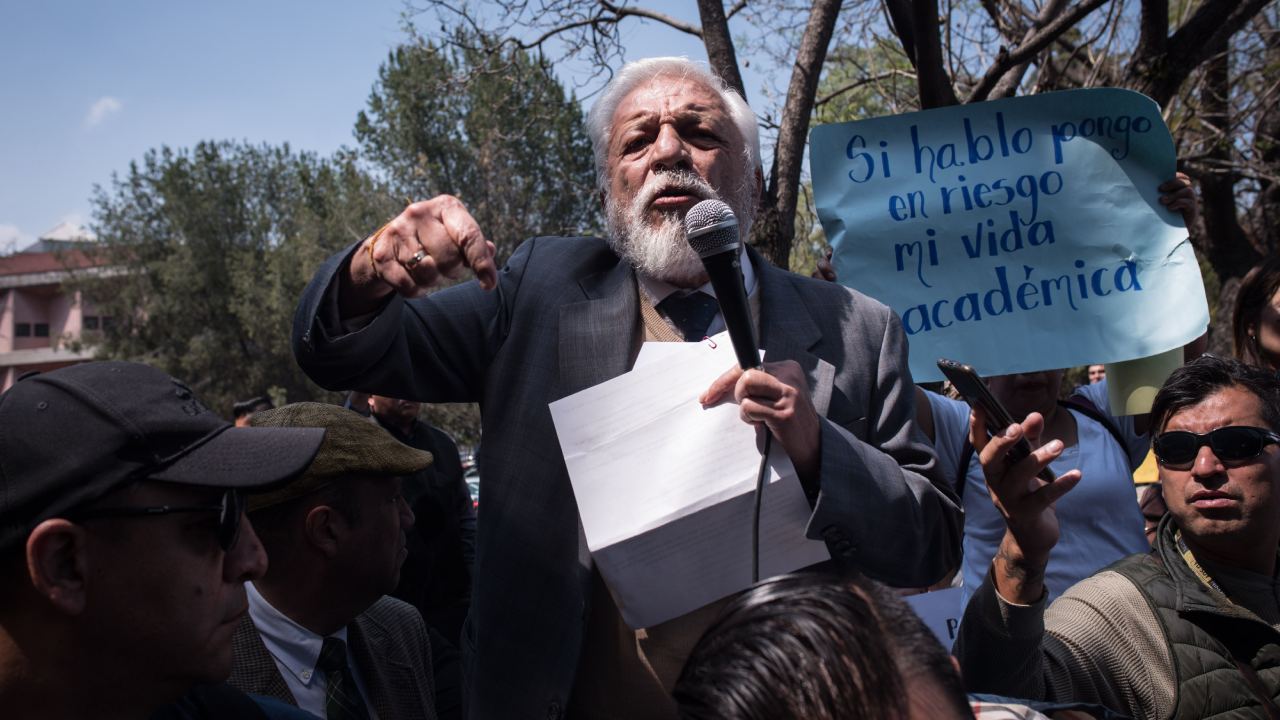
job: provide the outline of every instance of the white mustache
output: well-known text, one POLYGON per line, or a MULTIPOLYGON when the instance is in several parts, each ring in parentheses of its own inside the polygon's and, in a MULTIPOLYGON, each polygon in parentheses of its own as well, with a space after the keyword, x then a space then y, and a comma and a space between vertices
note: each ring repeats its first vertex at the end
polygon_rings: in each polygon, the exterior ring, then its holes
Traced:
POLYGON ((636 206, 641 209, 646 208, 662 193, 673 190, 685 193, 696 197, 702 200, 709 199, 719 199, 718 195, 712 187, 700 177, 692 173, 681 171, 658 174, 644 186, 636 198, 636 206))

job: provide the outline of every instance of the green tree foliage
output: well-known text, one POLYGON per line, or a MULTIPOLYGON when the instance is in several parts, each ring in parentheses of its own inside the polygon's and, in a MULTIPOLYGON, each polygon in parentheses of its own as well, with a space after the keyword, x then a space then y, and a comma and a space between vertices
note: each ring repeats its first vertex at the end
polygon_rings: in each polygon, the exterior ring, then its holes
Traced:
POLYGON ((324 257, 359 239, 397 209, 391 194, 359 169, 351 152, 326 159, 280 147, 204 142, 190 149, 155 149, 95 193, 95 229, 99 238, 97 252, 117 273, 81 276, 76 282, 91 302, 114 321, 103 333, 99 350, 101 357, 145 360, 192 384, 203 399, 225 414, 233 402, 275 388, 293 401, 331 397, 305 379, 288 348, 291 319, 302 289, 324 257))
POLYGON ((595 231, 600 225, 598 196, 594 188, 594 172, 580 104, 531 53, 507 48, 490 54, 458 43, 438 44, 413 35, 411 41, 392 51, 380 70, 366 109, 357 118, 355 133, 363 155, 383 173, 398 197, 417 200, 448 192, 461 198, 491 241, 498 245, 500 261, 524 238, 539 234, 575 234, 595 231))

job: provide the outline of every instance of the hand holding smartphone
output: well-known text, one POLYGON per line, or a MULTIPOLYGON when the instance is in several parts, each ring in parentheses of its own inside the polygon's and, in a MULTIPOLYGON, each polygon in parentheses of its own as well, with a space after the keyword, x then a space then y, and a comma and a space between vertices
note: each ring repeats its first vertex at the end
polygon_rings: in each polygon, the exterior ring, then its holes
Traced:
MULTIPOLYGON (((985 412, 987 420, 987 431, 989 436, 1002 431, 1015 422, 1007 410, 990 391, 981 376, 970 366, 944 358, 937 361, 938 367, 970 406, 975 409, 980 408, 985 412)), ((1005 456, 1010 466, 1029 456, 1034 451, 1028 440, 1022 436, 1005 456)), ((1038 473, 1038 477, 1051 484, 1057 478, 1047 466, 1038 473)))

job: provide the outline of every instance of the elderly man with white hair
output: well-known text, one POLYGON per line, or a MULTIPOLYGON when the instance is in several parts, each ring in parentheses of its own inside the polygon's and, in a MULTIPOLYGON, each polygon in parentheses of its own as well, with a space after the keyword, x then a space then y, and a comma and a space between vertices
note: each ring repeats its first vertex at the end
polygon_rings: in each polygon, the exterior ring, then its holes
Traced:
MULTIPOLYGON (((763 183, 755 117, 743 100, 701 65, 679 57, 638 61, 621 68, 588 117, 608 238, 537 237, 524 242, 500 271, 491 244, 457 198, 442 196, 412 204, 379 231, 326 262, 307 289, 296 317, 293 343, 299 363, 319 384, 434 402, 479 401, 482 410, 485 493, 478 528, 475 593, 463 640, 466 698, 472 718, 675 717, 669 693, 689 650, 718 608, 713 605, 652 629, 626 628, 588 553, 547 403, 627 372, 645 340, 698 340, 723 328, 703 264, 686 243, 681 220, 694 203, 718 197, 732 208, 746 237, 763 183), (456 277, 469 267, 476 280, 427 295, 441 277, 456 277)), ((924 587, 958 564, 960 511, 933 472, 934 457, 913 422, 912 386, 900 320, 886 307, 849 289, 778 270, 746 248, 742 265, 749 302, 768 361, 762 371, 730 369, 703 394, 702 402, 736 401, 745 422, 767 427, 792 460, 813 508, 807 534, 826 541, 838 563, 893 585, 924 587)))

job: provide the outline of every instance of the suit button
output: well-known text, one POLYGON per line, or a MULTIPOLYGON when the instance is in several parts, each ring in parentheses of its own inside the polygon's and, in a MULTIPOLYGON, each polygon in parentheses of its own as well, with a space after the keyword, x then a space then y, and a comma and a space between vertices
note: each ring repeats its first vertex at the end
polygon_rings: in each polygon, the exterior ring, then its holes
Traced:
POLYGON ((842 538, 832 544, 834 548, 840 555, 847 555, 853 548, 853 544, 848 539, 842 538))

